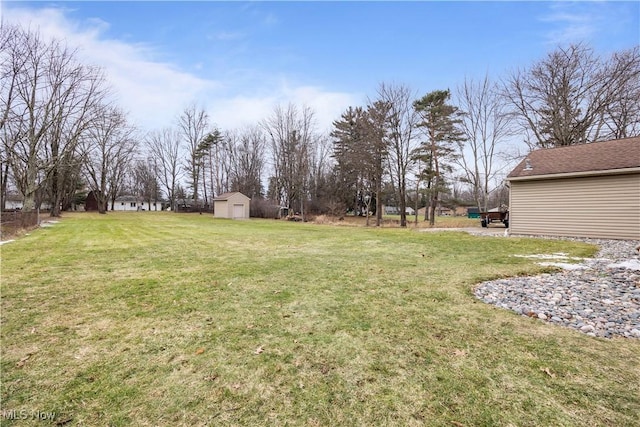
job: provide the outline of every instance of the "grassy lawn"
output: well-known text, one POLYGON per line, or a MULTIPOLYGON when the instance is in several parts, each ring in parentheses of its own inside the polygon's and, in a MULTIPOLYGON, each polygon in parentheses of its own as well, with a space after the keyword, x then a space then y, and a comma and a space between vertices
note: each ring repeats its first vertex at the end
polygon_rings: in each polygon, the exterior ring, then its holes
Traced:
MULTIPOLYGON (((445 216, 436 216, 434 228, 460 228, 481 227, 480 219, 472 219, 461 216, 457 217, 445 216)), ((340 220, 331 217, 327 218, 321 215, 315 222, 326 224, 339 225, 351 225, 362 226, 366 225, 366 218, 359 216, 345 216, 340 220)), ((415 215, 407 215, 407 228, 430 228, 429 221, 425 220, 423 216, 418 216, 417 224, 415 215)), ((400 227, 400 215, 384 215, 382 223, 383 227, 400 227)), ((375 226, 375 217, 369 217, 370 225, 375 226)), ((496 227, 503 227, 502 224, 496 223, 496 227)))
MULTIPOLYGON (((55 412, 53 425, 120 426, 280 425, 587 426, 637 426, 640 412, 640 340, 598 339, 487 305, 473 298, 472 287, 482 280, 544 271, 531 260, 510 255, 566 251, 573 256, 592 256, 596 248, 587 244, 535 239, 476 237, 456 232, 426 233, 396 228, 343 227, 268 220, 235 221, 214 219, 210 216, 156 213, 67 214, 56 226, 40 229, 2 246, 1 295, 1 394, 3 411, 55 412)), ((16 422, 4 418, 1 425, 44 425, 33 418, 16 422)))

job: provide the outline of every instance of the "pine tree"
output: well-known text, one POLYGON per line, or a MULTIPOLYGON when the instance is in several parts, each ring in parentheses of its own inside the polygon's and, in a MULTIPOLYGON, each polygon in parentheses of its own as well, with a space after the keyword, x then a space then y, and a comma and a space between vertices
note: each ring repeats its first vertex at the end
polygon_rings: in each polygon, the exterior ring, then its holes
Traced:
POLYGON ((435 211, 439 201, 439 196, 444 187, 443 173, 446 168, 446 162, 455 155, 455 144, 464 138, 459 126, 461 122, 460 117, 461 113, 458 108, 447 103, 450 98, 450 90, 437 90, 429 93, 420 99, 414 102, 414 107, 422 119, 418 126, 423 129, 426 139, 421 145, 418 151, 422 153, 429 159, 429 177, 430 187, 429 222, 433 227, 435 219, 435 211))

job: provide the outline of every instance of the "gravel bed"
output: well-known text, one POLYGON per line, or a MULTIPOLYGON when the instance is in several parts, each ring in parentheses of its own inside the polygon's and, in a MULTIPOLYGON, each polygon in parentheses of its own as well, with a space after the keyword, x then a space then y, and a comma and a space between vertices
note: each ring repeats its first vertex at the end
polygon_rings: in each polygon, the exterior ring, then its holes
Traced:
POLYGON ((637 249, 640 242, 615 240, 565 238, 564 240, 584 241, 598 245, 600 249, 596 258, 579 260, 566 258, 561 254, 538 255, 543 265, 556 265, 564 268, 561 272, 530 277, 520 277, 490 281, 479 284, 474 292, 477 298, 487 303, 514 311, 519 314, 575 329, 594 337, 611 338, 615 336, 630 338, 640 338, 640 255, 637 249))

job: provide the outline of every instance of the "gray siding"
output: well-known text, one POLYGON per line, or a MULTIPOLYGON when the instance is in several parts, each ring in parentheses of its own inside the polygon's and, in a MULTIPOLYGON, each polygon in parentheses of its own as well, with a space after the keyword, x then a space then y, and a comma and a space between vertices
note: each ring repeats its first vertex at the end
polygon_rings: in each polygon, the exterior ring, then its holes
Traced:
POLYGON ((510 204, 510 233, 515 234, 527 234, 640 240, 640 173, 623 175, 597 176, 541 180, 511 181, 510 204))

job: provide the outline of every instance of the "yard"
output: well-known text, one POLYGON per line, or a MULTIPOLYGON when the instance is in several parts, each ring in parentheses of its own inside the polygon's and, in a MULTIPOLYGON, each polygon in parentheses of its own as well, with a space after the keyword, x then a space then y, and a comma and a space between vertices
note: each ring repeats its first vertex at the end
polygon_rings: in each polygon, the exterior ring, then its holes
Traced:
POLYGON ((1 247, 1 373, 2 425, 43 425, 38 416, 54 414, 48 425, 126 426, 283 425, 560 426, 637 426, 640 409, 640 339, 598 339, 487 305, 473 298, 473 285, 486 279, 544 271, 532 259, 512 257, 516 254, 567 252, 573 256, 592 256, 596 248, 582 243, 532 239, 477 237, 458 232, 420 233, 410 229, 349 227, 268 220, 214 220, 210 215, 148 213, 70 214, 53 226, 36 230, 1 247))

